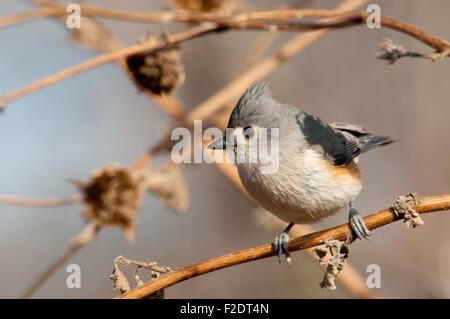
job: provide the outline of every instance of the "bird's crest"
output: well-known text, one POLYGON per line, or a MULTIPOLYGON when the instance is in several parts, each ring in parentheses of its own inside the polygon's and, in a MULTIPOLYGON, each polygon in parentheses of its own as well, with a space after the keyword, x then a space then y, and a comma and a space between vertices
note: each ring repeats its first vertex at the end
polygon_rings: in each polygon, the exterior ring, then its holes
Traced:
POLYGON ((241 107, 251 101, 255 101, 261 98, 262 97, 271 97, 271 92, 267 84, 267 82, 255 82, 249 87, 248 87, 239 100, 237 104, 237 108, 241 107))

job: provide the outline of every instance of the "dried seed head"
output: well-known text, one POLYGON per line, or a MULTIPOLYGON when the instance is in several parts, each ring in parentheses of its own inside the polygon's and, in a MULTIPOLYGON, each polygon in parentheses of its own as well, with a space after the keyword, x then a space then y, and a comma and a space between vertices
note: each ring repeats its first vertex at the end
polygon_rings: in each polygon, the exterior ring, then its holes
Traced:
POLYGON ((235 6, 235 0, 171 0, 172 5, 180 9, 186 10, 197 11, 212 12, 224 14, 229 14, 235 6))
POLYGON ((184 68, 180 61, 180 52, 178 48, 174 47, 170 47, 146 53, 131 55, 126 60, 127 64, 134 78, 136 83, 140 88, 149 90, 153 93, 158 95, 170 93, 183 82, 185 77, 184 68))
POLYGON ((112 288, 116 291, 120 291, 122 293, 121 294, 126 292, 130 290, 131 289, 130 284, 125 275, 123 274, 117 266, 110 275, 110 279, 114 281, 114 288, 112 288))
POLYGON ((350 241, 349 237, 345 242, 336 240, 331 237, 324 240, 325 247, 319 248, 315 248, 313 252, 319 259, 320 264, 328 264, 325 274, 323 278, 322 282, 320 282, 320 288, 326 288, 332 290, 336 289, 335 281, 338 275, 343 268, 349 255, 350 251, 349 244, 350 246, 350 241), (331 255, 326 262, 325 263, 325 259, 327 255, 331 255))
POLYGON ((145 190, 143 181, 139 173, 132 171, 117 164, 110 164, 94 172, 91 181, 81 187, 85 204, 83 212, 85 217, 90 221, 99 226, 118 226, 124 229, 128 238, 133 239, 136 220, 142 201, 143 195, 145 190))

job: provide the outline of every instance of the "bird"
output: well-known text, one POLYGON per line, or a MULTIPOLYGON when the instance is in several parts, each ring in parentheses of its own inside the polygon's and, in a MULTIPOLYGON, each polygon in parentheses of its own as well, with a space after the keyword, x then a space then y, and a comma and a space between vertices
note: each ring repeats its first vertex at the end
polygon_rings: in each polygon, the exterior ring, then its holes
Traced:
POLYGON ((289 232, 294 224, 309 224, 334 214, 342 208, 348 208, 348 222, 353 234, 360 239, 370 239, 371 234, 353 203, 362 190, 362 174, 357 163, 361 154, 396 141, 391 137, 373 135, 361 126, 342 122, 326 123, 316 116, 307 113, 296 107, 275 100, 266 82, 255 82, 247 88, 236 104, 229 118, 226 135, 213 141, 206 148, 213 150, 225 150, 235 155, 234 160, 241 181, 246 191, 265 209, 289 224, 273 241, 273 249, 280 262, 284 253, 289 264, 290 260, 288 249, 289 232), (250 161, 248 156, 244 156, 239 162, 239 150, 248 150, 254 145, 260 145, 262 140, 258 137, 263 133, 271 136, 265 140, 266 148, 277 146, 277 167, 273 172, 267 173, 262 170, 263 164, 260 160, 250 161), (274 129, 278 134, 271 134, 274 129), (271 139, 277 135, 278 139, 271 139))

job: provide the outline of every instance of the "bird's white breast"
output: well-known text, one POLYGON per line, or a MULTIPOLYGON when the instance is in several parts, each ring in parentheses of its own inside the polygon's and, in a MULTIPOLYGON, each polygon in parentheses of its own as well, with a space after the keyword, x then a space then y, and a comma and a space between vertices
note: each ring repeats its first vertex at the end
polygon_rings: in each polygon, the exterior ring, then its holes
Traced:
POLYGON ((293 154, 280 154, 279 170, 273 174, 262 174, 258 166, 254 164, 238 164, 238 171, 243 184, 251 196, 256 200, 267 210, 286 222, 291 222, 300 224, 313 222, 333 214, 341 208, 345 207, 357 197, 361 190, 361 173, 354 162, 344 167, 335 167, 325 160, 321 154, 314 150, 309 149, 293 154))

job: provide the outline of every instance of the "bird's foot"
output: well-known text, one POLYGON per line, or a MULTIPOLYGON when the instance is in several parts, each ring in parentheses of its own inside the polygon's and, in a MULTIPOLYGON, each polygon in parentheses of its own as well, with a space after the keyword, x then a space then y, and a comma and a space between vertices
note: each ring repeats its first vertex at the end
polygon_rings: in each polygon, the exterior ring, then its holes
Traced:
POLYGON ((370 239, 371 233, 366 226, 363 220, 356 209, 352 207, 351 206, 349 213, 349 223, 350 227, 359 239, 370 239))
POLYGON ((280 265, 281 263, 282 257, 283 253, 284 253, 286 257, 286 261, 288 265, 291 265, 291 258, 290 254, 288 250, 288 245, 287 245, 289 238, 289 236, 287 232, 283 231, 282 233, 275 237, 274 241, 273 242, 273 249, 276 254, 277 254, 280 265))

